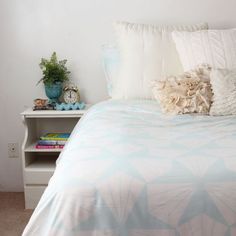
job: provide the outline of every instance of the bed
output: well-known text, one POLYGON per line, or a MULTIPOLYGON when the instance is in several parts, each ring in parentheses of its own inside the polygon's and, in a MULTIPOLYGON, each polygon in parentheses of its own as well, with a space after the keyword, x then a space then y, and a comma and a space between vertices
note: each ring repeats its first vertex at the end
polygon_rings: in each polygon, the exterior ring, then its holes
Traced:
POLYGON ((214 117, 190 115, 170 116, 162 114, 159 107, 155 101, 135 100, 126 101, 118 100, 109 100, 93 106, 75 128, 68 143, 58 159, 56 170, 48 185, 23 234, 25 236, 113 236, 236 236, 236 116, 214 117))

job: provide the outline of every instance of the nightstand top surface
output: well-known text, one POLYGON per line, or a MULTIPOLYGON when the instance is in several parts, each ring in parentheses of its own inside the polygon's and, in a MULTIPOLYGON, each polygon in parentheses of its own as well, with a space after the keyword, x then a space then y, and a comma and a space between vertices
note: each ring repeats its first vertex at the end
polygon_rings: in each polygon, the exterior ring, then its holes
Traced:
POLYGON ((60 111, 56 110, 39 110, 35 111, 31 108, 26 109, 25 111, 21 113, 22 116, 28 118, 53 117, 80 117, 86 113, 87 111, 91 106, 90 104, 86 104, 86 105, 85 109, 79 110, 60 111))

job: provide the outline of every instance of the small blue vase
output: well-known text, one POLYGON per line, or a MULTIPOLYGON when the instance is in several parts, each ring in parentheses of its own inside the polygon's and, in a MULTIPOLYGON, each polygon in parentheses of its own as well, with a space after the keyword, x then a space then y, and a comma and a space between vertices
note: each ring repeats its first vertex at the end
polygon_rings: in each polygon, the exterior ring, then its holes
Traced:
POLYGON ((45 92, 48 98, 49 98, 49 102, 50 104, 55 103, 57 103, 60 96, 61 96, 62 92, 62 84, 61 82, 57 82, 57 83, 50 85, 45 84, 45 92))

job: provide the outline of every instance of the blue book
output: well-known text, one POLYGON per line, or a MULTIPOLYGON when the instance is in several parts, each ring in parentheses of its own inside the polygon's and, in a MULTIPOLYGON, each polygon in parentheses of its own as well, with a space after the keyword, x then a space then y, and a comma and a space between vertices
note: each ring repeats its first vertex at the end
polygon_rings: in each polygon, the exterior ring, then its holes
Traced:
POLYGON ((50 145, 48 146, 53 145, 65 145, 67 141, 61 140, 40 140, 36 143, 39 145, 46 146, 50 145))
POLYGON ((58 141, 67 141, 68 137, 69 139, 70 133, 47 133, 47 134, 39 138, 42 140, 58 141))

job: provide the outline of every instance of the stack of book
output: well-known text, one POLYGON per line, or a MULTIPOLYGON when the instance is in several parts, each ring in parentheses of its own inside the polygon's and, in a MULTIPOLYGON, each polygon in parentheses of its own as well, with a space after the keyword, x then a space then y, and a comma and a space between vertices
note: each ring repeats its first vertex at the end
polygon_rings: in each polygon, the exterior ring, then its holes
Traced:
POLYGON ((38 149, 56 149, 60 148, 62 149, 66 143, 70 135, 70 133, 48 133, 40 137, 40 140, 37 142, 36 147, 38 149))

